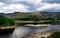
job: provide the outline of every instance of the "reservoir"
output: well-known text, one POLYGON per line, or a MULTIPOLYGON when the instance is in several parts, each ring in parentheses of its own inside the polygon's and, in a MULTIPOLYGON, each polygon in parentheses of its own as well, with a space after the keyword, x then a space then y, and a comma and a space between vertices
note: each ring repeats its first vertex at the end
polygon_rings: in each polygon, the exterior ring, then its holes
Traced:
POLYGON ((60 30, 60 25, 51 25, 47 26, 38 26, 40 27, 36 26, 38 27, 31 26, 33 27, 29 26, 19 26, 14 29, 12 29, 5 31, 7 30, 3 31, 0 31, 0 38, 18 38, 23 36, 29 34, 37 32, 41 32, 47 30, 60 30))
POLYGON ((27 26, 22 26, 16 27, 12 35, 13 37, 11 38, 17 38, 22 37, 26 35, 38 32, 40 32, 48 30, 60 30, 60 25, 49 25, 47 26, 36 26, 38 27, 31 26, 33 27, 29 26, 31 27, 27 26))

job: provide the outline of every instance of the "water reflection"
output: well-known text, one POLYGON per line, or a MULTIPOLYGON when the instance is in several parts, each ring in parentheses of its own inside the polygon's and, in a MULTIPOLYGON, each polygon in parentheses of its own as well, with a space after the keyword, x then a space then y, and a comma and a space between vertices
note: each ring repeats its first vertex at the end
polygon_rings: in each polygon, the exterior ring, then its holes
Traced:
POLYGON ((12 33, 11 35, 11 33, 9 34, 10 33, 6 34, 0 35, 0 38, 11 38, 12 33))
POLYGON ((0 38, 13 38, 11 37, 12 35, 12 31, 13 33, 14 29, 6 29, 4 30, 0 30, 0 38))
POLYGON ((44 27, 40 26, 42 27, 30 27, 24 26, 20 26, 16 28, 15 29, 13 33, 13 37, 11 38, 18 38, 26 35, 29 34, 36 32, 39 32, 47 30, 56 30, 56 29, 60 30, 60 25, 49 25, 51 26, 44 27))

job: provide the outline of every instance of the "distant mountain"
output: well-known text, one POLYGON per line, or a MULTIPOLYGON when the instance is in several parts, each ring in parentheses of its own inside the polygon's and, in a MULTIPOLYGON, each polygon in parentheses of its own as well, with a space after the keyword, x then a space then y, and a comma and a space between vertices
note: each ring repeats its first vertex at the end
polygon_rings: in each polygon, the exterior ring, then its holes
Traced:
POLYGON ((6 16, 7 17, 11 17, 16 15, 18 13, 10 13, 4 14, 6 13, 0 13, 0 15, 6 16))
POLYGON ((0 13, 0 15, 1 15, 9 17, 22 17, 30 15, 35 15, 43 17, 51 16, 55 16, 56 15, 60 16, 60 12, 16 12, 12 13, 6 13, 8 14, 0 13))

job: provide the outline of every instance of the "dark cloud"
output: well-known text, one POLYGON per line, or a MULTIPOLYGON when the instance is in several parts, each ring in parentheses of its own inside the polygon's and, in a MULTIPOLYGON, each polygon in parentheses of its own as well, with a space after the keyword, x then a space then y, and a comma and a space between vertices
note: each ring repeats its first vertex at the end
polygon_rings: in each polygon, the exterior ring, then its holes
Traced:
POLYGON ((60 0, 44 0, 41 2, 45 2, 46 4, 46 2, 49 3, 60 3, 60 0))
POLYGON ((54 9, 56 8, 52 9, 54 8, 50 9, 46 9, 41 11, 52 12, 60 12, 60 9, 54 9))
MULTIPOLYGON (((53 11, 60 11, 60 5, 59 4, 60 4, 60 0, 42 0, 41 2, 38 2, 38 1, 40 1, 40 0, 38 0, 37 2, 36 1, 32 1, 33 0, 27 1, 27 0, 25 1, 26 0, 20 1, 20 0, 0 0, 0 2, 1 2, 5 4, 5 6, 1 6, 1 10, 0 11, 2 10, 2 11, 5 11, 2 9, 4 7, 5 9, 7 9, 7 12, 9 12, 9 11, 11 12, 17 9, 16 8, 14 8, 17 3, 19 7, 22 7, 20 6, 22 4, 23 6, 27 6, 28 8, 26 8, 24 7, 25 9, 27 9, 28 11, 49 11, 50 12, 50 11, 53 12, 53 11), (54 6, 56 6, 58 9, 55 9, 54 6), (11 7, 15 9, 12 9, 12 10, 10 9, 11 7), (40 8, 40 10, 37 10, 38 8, 40 8), (9 9, 5 7, 9 7, 9 9), (41 9, 41 7, 44 7, 41 9), (10 6, 11 4, 12 6, 10 6), (55 4, 57 4, 55 5, 55 4), (59 4, 58 3, 59 3, 59 4), (12 4, 13 4, 13 5, 12 4), (47 5, 46 4, 47 4, 47 5), (53 5, 52 5, 53 4, 53 5), (45 5, 46 5, 46 6, 45 5), (52 5, 52 6, 51 5, 52 5), (9 10, 9 11, 8 10, 9 10), (11 10, 11 11, 10 10, 11 10)), ((18 9, 18 10, 21 10, 21 9, 18 9)), ((16 6, 17 7, 17 6, 16 6)))
POLYGON ((0 0, 0 2, 8 3, 8 0, 0 0))
POLYGON ((23 2, 19 2, 22 4, 30 7, 30 8, 27 9, 30 10, 30 11, 33 10, 35 10, 35 8, 34 4, 24 1, 21 1, 23 2))

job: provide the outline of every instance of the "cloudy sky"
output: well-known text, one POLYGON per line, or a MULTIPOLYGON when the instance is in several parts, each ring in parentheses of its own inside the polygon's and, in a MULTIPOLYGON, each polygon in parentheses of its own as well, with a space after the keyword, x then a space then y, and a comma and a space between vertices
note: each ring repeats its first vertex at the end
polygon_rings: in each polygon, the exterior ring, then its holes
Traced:
POLYGON ((42 11, 55 12, 60 12, 60 0, 0 0, 0 13, 11 13, 17 11, 21 12, 25 12, 38 11, 42 11))

